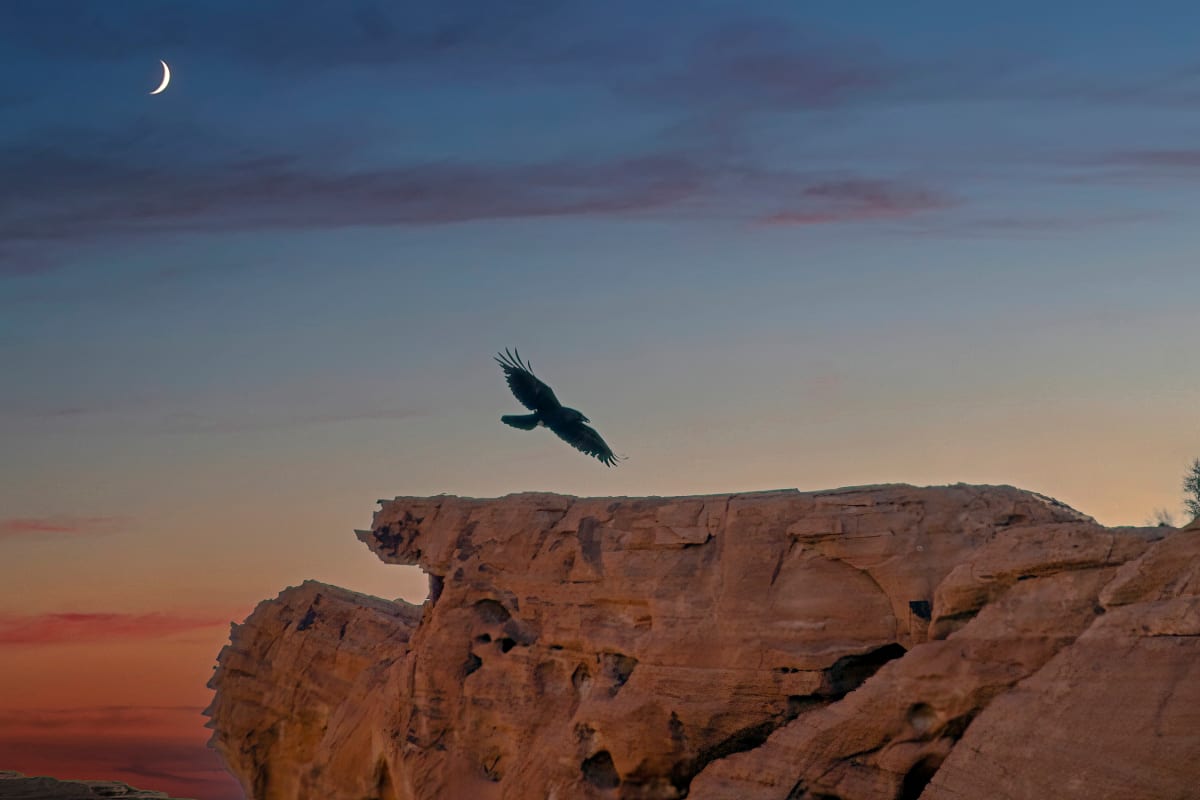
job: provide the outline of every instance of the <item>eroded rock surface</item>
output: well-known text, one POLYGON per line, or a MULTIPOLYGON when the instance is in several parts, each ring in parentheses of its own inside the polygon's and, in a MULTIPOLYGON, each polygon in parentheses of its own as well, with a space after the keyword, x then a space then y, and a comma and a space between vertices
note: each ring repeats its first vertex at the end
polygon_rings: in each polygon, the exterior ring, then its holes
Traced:
POLYGON ((1200 529, 1110 529, 1049 498, 1011 487, 877 486, 812 493, 789 491, 673 498, 580 498, 530 493, 483 501, 449 496, 387 500, 360 538, 385 562, 418 565, 430 575, 430 599, 422 606, 382 600, 311 582, 265 602, 234 633, 213 679, 213 743, 253 798, 505 799, 528 798, 823 798, 1184 798, 1200 782, 1200 529))

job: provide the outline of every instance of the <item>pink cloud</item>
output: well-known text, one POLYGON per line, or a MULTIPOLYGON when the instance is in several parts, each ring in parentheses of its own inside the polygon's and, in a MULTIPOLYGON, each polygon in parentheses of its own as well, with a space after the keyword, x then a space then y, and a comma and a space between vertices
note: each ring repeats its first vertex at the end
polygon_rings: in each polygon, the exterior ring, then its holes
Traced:
MULTIPOLYGON (((15 166, 13 179, 29 196, 28 211, 0 214, 0 235, 28 244, 88 240, 107 236, 188 231, 430 225, 486 220, 635 213, 667 206, 693 195, 712 177, 712 169, 683 157, 653 155, 601 161, 567 160, 519 165, 440 162, 392 166, 357 172, 333 172, 293 158, 259 158, 195 169, 173 168, 153 171, 98 155, 84 166, 77 155, 68 165, 58 164, 58 151, 33 151, 0 157, 0 166, 15 166), (43 178, 54 171, 54 196, 49 195, 43 178), (111 197, 111 185, 123 186, 120 198, 111 197)), ((18 263, 2 268, 8 275, 24 272, 18 263)))
POLYGON ((809 225, 903 218, 930 211, 944 209, 958 204, 951 198, 925 187, 884 180, 848 179, 824 182, 808 186, 801 192, 799 208, 783 210, 764 217, 761 222, 771 225, 809 225))
MULTIPOLYGON (((174 166, 151 171, 107 154, 67 157, 55 148, 0 154, 0 170, 12 166, 15 190, 31 199, 25 207, 0 214, 0 235, 33 246, 60 247, 106 239, 193 232, 441 225, 474 221, 589 216, 643 216, 666 213, 685 216, 698 205, 724 206, 735 219, 747 205, 784 208, 763 221, 774 224, 815 224, 904 216, 949 205, 949 199, 923 187, 876 179, 844 179, 815 184, 799 174, 738 164, 735 152, 691 148, 675 143, 659 153, 603 159, 584 157, 521 164, 443 161, 389 166, 354 172, 340 171, 301 157, 262 157, 200 167, 174 166), (111 185, 122 186, 120 198, 111 197, 111 185), (800 207, 788 207, 787 199, 800 197, 800 207)), ((0 251, 0 275, 15 274, 4 264, 9 254, 0 251)), ((762 64, 742 69, 768 69, 762 64)))
POLYGON ((48 535, 62 535, 77 536, 110 533, 120 521, 119 518, 106 516, 86 517, 62 515, 41 517, 17 517, 0 519, 0 538, 37 537, 48 535))
POLYGON ((205 616, 201 617, 161 613, 129 614, 119 613, 64 612, 32 615, 0 614, 0 645, 29 645, 95 641, 156 639, 190 631, 229 625, 229 617, 205 616))

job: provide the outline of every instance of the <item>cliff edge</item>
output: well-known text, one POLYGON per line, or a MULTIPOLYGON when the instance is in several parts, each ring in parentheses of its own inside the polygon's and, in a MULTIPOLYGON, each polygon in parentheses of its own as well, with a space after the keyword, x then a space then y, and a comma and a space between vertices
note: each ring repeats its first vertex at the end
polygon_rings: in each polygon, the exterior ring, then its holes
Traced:
POLYGON ((530 493, 485 500, 444 496, 385 500, 361 540, 387 563, 418 565, 430 576, 430 598, 420 607, 313 582, 287 589, 235 627, 212 680, 212 743, 253 800, 486 800, 606 798, 697 798, 737 800, 961 800, 965 798, 1185 798, 1200 785, 1200 528, 1108 528, 1050 498, 1009 487, 888 485, 806 493, 788 491, 668 498, 582 498, 530 493))

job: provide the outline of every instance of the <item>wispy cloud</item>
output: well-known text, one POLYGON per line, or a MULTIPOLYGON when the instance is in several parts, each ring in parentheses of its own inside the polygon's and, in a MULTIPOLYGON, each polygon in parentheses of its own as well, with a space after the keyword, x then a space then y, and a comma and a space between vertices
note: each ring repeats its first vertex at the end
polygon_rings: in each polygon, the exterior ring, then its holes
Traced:
MULTIPOLYGON (((704 183, 705 168, 686 159, 667 156, 628 157, 605 161, 559 161, 519 165, 443 162, 350 171, 317 168, 297 157, 269 157, 196 167, 172 166, 152 170, 111 154, 82 157, 51 147, 0 150, 0 171, 5 171, 9 189, 24 201, 0 207, 0 237, 15 243, 62 243, 106 237, 164 232, 442 224, 478 220, 630 213, 663 207, 691 195, 704 183)), ((29 264, 6 258, 6 272, 28 272, 29 264)))
POLYGON ((1013 70, 1012 78, 988 87, 988 95, 998 99, 1039 101, 1058 104, 1071 103, 1095 107, 1112 106, 1190 109, 1200 100, 1200 70, 1194 62, 1148 70, 1140 73, 1076 72, 1056 68, 1053 62, 1044 59, 1039 69, 1013 70))
POLYGON ((761 221, 770 225, 809 225, 889 219, 900 219, 924 212, 948 208, 958 203, 954 198, 925 186, 891 181, 849 179, 818 183, 807 187, 801 191, 798 205, 765 216, 761 221))
POLYGON ((1140 148, 1117 150, 1082 156, 1073 155, 1059 159, 1055 166, 1066 171, 1055 176, 1055 182, 1066 184, 1094 184, 1133 185, 1179 181, 1194 182, 1200 174, 1200 149, 1187 147, 1140 148))
POLYGON ((1200 148, 1182 148, 1180 149, 1152 149, 1117 151, 1100 156, 1091 163, 1097 166, 1140 168, 1156 170, 1193 170, 1200 169, 1200 148))
MULTIPOLYGON (((270 3, 247 12, 230 28, 227 13, 200 6, 174 6, 141 15, 137 3, 89 11, 65 30, 58 16, 34 6, 15 16, 11 30, 21 42, 100 59, 125 57, 130 51, 168 42, 196 47, 228 46, 235 57, 265 59, 290 70, 294 60, 309 68, 388 64, 433 69, 443 87, 473 69, 480 80, 499 81, 508 68, 538 66, 524 79, 542 84, 568 74, 645 113, 652 105, 673 139, 630 144, 624 153, 598 155, 590 148, 562 158, 530 162, 474 153, 436 161, 414 158, 364 168, 347 145, 295 141, 299 152, 257 152, 231 132, 210 136, 178 123, 126 120, 123 130, 41 130, 0 147, 0 169, 13 202, 0 203, 0 276, 29 276, 54 270, 81 244, 177 233, 436 225, 491 220, 687 213, 699 205, 735 220, 776 202, 761 182, 737 180, 737 171, 756 167, 744 131, 754 113, 842 107, 904 84, 912 72, 868 44, 825 41, 781 20, 689 17, 665 44, 655 26, 627 26, 582 4, 537 0, 514 11, 471 0, 441 9, 406 9, 364 1, 335 10, 316 2, 270 3), (269 26, 272 36, 250 35, 260 26, 269 26), (222 35, 204 35, 208 26, 222 35)), ((858 219, 883 216, 882 207, 859 207, 858 219)), ((773 184, 790 183, 790 175, 775 175, 773 184)))
POLYGON ((853 102, 903 81, 906 73, 899 65, 888 62, 876 48, 841 42, 839 47, 802 36, 792 26, 775 21, 744 20, 701 35, 677 58, 661 66, 655 73, 619 83, 619 88, 632 96, 696 108, 707 107, 730 111, 827 109, 853 102))
POLYGON ((164 429, 171 433, 235 433, 251 431, 284 429, 346 422, 380 420, 399 421, 427 415, 427 410, 395 408, 391 409, 365 410, 295 416, 281 415, 274 410, 255 417, 230 417, 218 418, 190 412, 171 413, 164 418, 164 429))
POLYGON ((0 730, 49 731, 72 729, 77 731, 114 732, 121 730, 144 730, 148 727, 178 728, 197 721, 201 714, 201 708, 189 706, 161 706, 111 705, 68 708, 45 708, 0 710, 0 730))
POLYGON ((0 645, 33 645, 121 640, 138 640, 162 638, 185 632, 229 625, 229 618, 212 616, 189 616, 161 613, 132 614, 119 613, 65 612, 33 615, 0 614, 0 645))
POLYGON ((83 536, 112 533, 117 529, 122 520, 116 517, 104 516, 87 517, 63 515, 40 517, 13 517, 0 519, 0 540, 8 538, 34 537, 83 536))
POLYGON ((1061 214, 988 216, 965 217, 951 221, 922 222, 905 229, 908 233, 948 238, 1039 237, 1049 237, 1089 230, 1110 228, 1164 219, 1168 216, 1164 212, 1148 211, 1130 211, 1099 214, 1095 213, 1083 213, 1073 216, 1061 214))
MULTIPOLYGON (((280 74, 370 66, 375 77, 412 68, 438 88, 503 82, 511 88, 577 80, 608 97, 630 117, 652 113, 666 134, 601 156, 590 146, 562 158, 519 161, 482 149, 435 161, 412 156, 365 167, 350 145, 329 143, 355 126, 336 125, 289 139, 298 152, 255 151, 234 128, 215 136, 176 122, 125 119, 123 131, 32 131, 0 148, 8 200, 0 205, 0 277, 41 275, 62 265, 84 244, 185 232, 313 230, 363 226, 428 226, 479 221, 597 216, 684 216, 702 207, 706 218, 756 219, 774 225, 812 225, 893 220, 950 209, 966 202, 940 190, 890 181, 868 171, 824 184, 765 165, 752 146, 757 123, 767 115, 846 111, 870 104, 1000 100, 1130 102, 1166 91, 1173 96, 1198 86, 1196 70, 1177 69, 1155 78, 1129 75, 1117 87, 1101 75, 1068 75, 1044 57, 1022 67, 970 52, 938 52, 918 61, 871 41, 806 29, 797 17, 770 20, 736 13, 698 14, 672 22, 672 36, 663 35, 670 14, 655 16, 644 25, 628 25, 583 3, 537 0, 513 10, 474 0, 420 8, 360 1, 336 8, 311 0, 257 4, 230 26, 228 7, 191 4, 168 5, 132 2, 86 10, 65 26, 55 11, 32 5, 15 15, 8 31, 23 46, 112 61, 166 43, 183 49, 276 67, 280 74), (739 170, 766 174, 769 181, 746 180, 739 170), (527 70, 514 83, 511 70, 527 70)), ((1103 165, 1111 169, 1191 169, 1194 152, 1114 152, 1103 165)), ((791 169, 804 169, 805 158, 795 156, 791 169)), ((849 115, 823 114, 825 121, 849 115)))
MULTIPOLYGON (((114 399, 104 405, 54 407, 41 409, 25 404, 5 407, 0 403, 0 421, 27 428, 34 425, 42 429, 68 430, 99 425, 110 431, 138 431, 151 434, 215 434, 296 429, 355 422, 403 422, 429 415, 430 409, 422 405, 406 405, 387 400, 395 394, 363 390, 352 398, 313 394, 307 384, 301 384, 291 392, 277 390, 242 395, 238 404, 218 403, 217 407, 199 406, 181 406, 152 395, 135 395, 114 399), (378 401, 361 400, 377 394, 387 394, 378 401)), ((0 518, 0 539, 23 537, 63 538, 119 532, 130 520, 126 517, 106 516, 59 515, 0 518)))
MULTIPOLYGON (((122 151, 87 156, 48 146, 0 151, 0 172, 7 166, 11 188, 25 199, 21 206, 0 207, 0 235, 14 242, 61 249, 73 243, 181 232, 338 228, 353 226, 427 226, 487 220, 581 216, 685 216, 699 209, 738 221, 752 208, 777 206, 797 196, 804 205, 775 213, 766 220, 778 224, 809 224, 899 217, 948 207, 953 201, 929 189, 893 181, 854 177, 832 180, 748 165, 745 154, 686 143, 673 151, 601 159, 585 157, 523 164, 438 162, 357 170, 316 167, 313 157, 260 157, 193 167, 170 165, 150 170, 122 151)), ((0 252, 0 273, 24 271, 25 264, 6 262, 0 252)))

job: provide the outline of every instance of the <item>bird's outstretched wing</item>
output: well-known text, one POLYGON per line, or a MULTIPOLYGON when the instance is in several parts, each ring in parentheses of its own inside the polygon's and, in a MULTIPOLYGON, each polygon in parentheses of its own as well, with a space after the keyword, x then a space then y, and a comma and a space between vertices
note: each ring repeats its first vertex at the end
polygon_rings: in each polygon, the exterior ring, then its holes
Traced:
POLYGON ((510 353, 507 348, 503 354, 497 355, 496 360, 504 370, 508 386, 518 401, 529 410, 543 412, 556 410, 561 406, 552 389, 546 384, 534 376, 528 363, 522 361, 518 352, 510 353))
POLYGON ((563 425, 557 425, 551 426, 551 430, 563 440, 578 450, 596 458, 607 466, 615 466, 620 459, 616 456, 596 430, 581 422, 576 422, 563 425))

